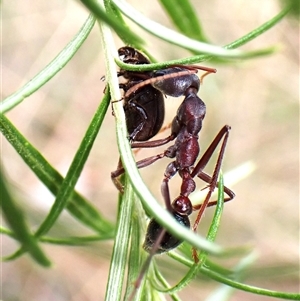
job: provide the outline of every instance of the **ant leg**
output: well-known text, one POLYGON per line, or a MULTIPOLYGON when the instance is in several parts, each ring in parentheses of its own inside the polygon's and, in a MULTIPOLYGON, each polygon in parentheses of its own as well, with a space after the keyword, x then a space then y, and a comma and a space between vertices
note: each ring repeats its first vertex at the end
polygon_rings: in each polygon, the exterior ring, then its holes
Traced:
MULTIPOLYGON (((123 187, 117 179, 120 176, 125 172, 125 170, 123 166, 121 161, 119 161, 118 167, 116 171, 111 172, 111 178, 113 182, 120 192, 124 191, 123 190, 123 187)), ((143 168, 148 166, 161 159, 165 157, 165 152, 160 154, 143 159, 137 162, 136 163, 138 169, 143 168)))
MULTIPOLYGON (((228 202, 234 199, 235 197, 235 193, 229 188, 225 186, 224 187, 224 192, 226 193, 228 197, 224 198, 224 203, 228 202)), ((207 183, 210 184, 212 180, 212 176, 209 175, 203 171, 199 171, 201 172, 197 175, 198 177, 198 178, 207 183)), ((216 205, 217 203, 217 201, 210 201, 207 205, 206 207, 211 207, 216 205)), ((193 206, 193 210, 199 210, 203 204, 201 204, 193 206)), ((217 182, 216 186, 220 185, 219 184, 219 182, 217 182)))
POLYGON ((217 182, 226 146, 228 139, 230 127, 226 125, 220 131, 199 161, 196 166, 192 173, 192 177, 201 173, 213 154, 220 141, 223 140, 214 171, 209 184, 209 190, 203 203, 199 211, 192 230, 196 230, 200 221, 202 215, 209 202, 211 196, 214 190, 217 185, 217 182))
MULTIPOLYGON (((132 142, 131 144, 131 148, 134 149, 134 155, 135 155, 143 148, 152 148, 164 145, 173 140, 174 140, 175 136, 173 135, 169 135, 168 137, 160 139, 150 141, 144 142, 146 141, 138 142, 132 142)), ((171 124, 168 125, 163 127, 159 132, 163 132, 171 127, 171 124)))
POLYGON ((194 168, 191 174, 192 177, 194 177, 200 173, 206 166, 213 154, 218 145, 224 136, 225 136, 226 143, 227 142, 229 131, 231 128, 230 126, 226 125, 219 131, 219 132, 217 135, 211 143, 197 164, 194 168))
MULTIPOLYGON (((125 171, 125 170, 122 164, 122 161, 119 159, 118 165, 116 170, 112 172, 111 173, 111 178, 116 188, 122 193, 124 192, 124 188, 119 179, 119 178, 125 171)), ((160 154, 146 158, 136 162, 137 168, 139 168, 140 169, 148 166, 165 157, 165 152, 160 154)))
POLYGON ((171 141, 175 139, 177 137, 173 134, 172 134, 168 136, 168 137, 160 139, 149 141, 139 142, 135 142, 131 143, 131 148, 151 148, 161 146, 166 144, 171 141))
POLYGON ((213 72, 208 71, 204 73, 200 78, 200 82, 202 85, 203 81, 204 77, 205 77, 213 72))
POLYGON ((165 171, 163 181, 161 185, 161 192, 165 203, 166 209, 170 212, 172 212, 173 211, 171 203, 170 193, 169 190, 169 186, 168 184, 170 179, 177 173, 178 169, 175 164, 175 161, 174 161, 170 163, 169 163, 165 171))
MULTIPOLYGON (((210 180, 209 183, 209 190, 206 196, 204 201, 201 205, 192 229, 196 231, 204 211, 208 205, 212 194, 217 184, 217 182, 226 146, 228 140, 230 127, 228 126, 224 126, 217 135, 200 160, 197 164, 195 168, 192 173, 192 176, 199 175, 200 178, 204 178, 210 180), (205 175, 202 170, 206 165, 210 159, 216 148, 223 138, 223 141, 221 147, 212 177, 208 176, 209 177, 204 177, 203 174, 205 175)), ((192 254, 195 262, 198 262, 199 260, 197 252, 195 248, 192 249, 192 254)), ((229 199, 230 197, 230 190, 229 192, 229 199)))
MULTIPOLYGON (((171 135, 165 138, 151 141, 141 142, 134 142, 131 144, 131 148, 140 148, 155 147, 163 145, 175 139, 175 135, 171 135)), ((122 165, 122 163, 120 159, 116 170, 112 172, 111 173, 111 178, 114 184, 118 190, 122 193, 123 193, 123 187, 118 178, 121 175, 125 172, 124 168, 122 165)), ((166 156, 166 150, 165 152, 160 154, 143 159, 137 162, 136 161, 137 168, 143 168, 148 166, 159 160, 166 156)))
MULTIPOLYGON (((235 198, 235 193, 230 189, 228 187, 224 186, 224 192, 229 196, 225 198, 224 197, 224 202, 226 202, 230 201, 235 198)), ((202 180, 205 182, 210 184, 212 180, 212 177, 203 171, 201 171, 197 176, 202 180)), ((217 203, 217 201, 210 201, 207 205, 207 207, 215 206, 217 203)), ((200 205, 193 206, 193 210, 198 210, 201 208, 202 204, 198 204, 200 205)), ((218 186, 218 181, 216 186, 218 186)))
POLYGON ((124 192, 124 188, 119 178, 124 172, 124 169, 121 160, 119 156, 118 166, 117 164, 117 170, 113 172, 111 172, 111 179, 115 186, 119 191, 122 195, 124 192), (121 170, 123 170, 122 174, 117 172, 121 170))
MULTIPOLYGON (((164 145, 168 143, 176 138, 176 134, 172 134, 164 138, 160 139, 153 140, 149 141, 135 141, 131 143, 131 148, 134 149, 151 148, 158 147, 164 145)), ((159 132, 162 132, 170 128, 171 126, 171 124, 169 124, 161 129, 159 132)))

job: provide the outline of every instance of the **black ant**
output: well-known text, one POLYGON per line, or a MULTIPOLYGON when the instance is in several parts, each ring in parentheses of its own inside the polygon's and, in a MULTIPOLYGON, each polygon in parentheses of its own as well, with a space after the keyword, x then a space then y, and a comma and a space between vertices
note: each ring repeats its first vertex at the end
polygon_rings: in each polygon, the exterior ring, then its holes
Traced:
MULTIPOLYGON (((204 103, 197 95, 200 85, 200 80, 196 74, 190 74, 180 75, 181 67, 175 67, 157 71, 154 75, 158 76, 151 78, 152 85, 167 95, 178 97, 185 94, 185 98, 179 108, 171 126, 171 135, 164 139, 132 144, 132 147, 155 147, 166 143, 176 138, 175 143, 162 153, 142 160, 137 162, 137 167, 142 168, 147 166, 164 157, 175 158, 166 168, 161 190, 166 205, 166 209, 171 213, 177 221, 189 227, 190 223, 188 217, 192 213, 193 209, 197 210, 200 209, 196 222, 197 224, 192 227, 196 229, 205 207, 215 205, 216 202, 209 202, 209 198, 203 205, 194 209, 188 197, 195 189, 196 185, 193 179, 196 175, 210 185, 209 196, 211 195, 217 184, 217 180, 221 165, 223 156, 229 133, 230 127, 224 126, 209 147, 194 168, 194 166, 200 151, 200 147, 198 141, 198 135, 202 128, 202 122, 205 116, 206 111, 206 107, 204 103), (178 172, 182 179, 180 195, 171 203, 169 194, 168 181, 178 172), (223 139, 222 145, 213 176, 206 174, 203 170, 209 161, 219 143, 223 139)), ((149 251, 152 247, 157 237, 158 229, 163 229, 155 220, 151 220, 148 227, 144 248, 149 251)), ((167 232, 155 253, 162 253, 174 248, 180 244, 180 241, 167 232)), ((234 193, 225 186, 224 190, 230 197, 224 200, 228 201, 234 198, 234 193)), ((124 171, 122 168, 111 174, 115 176, 121 175, 124 171)), ((142 84, 137 84, 138 88, 142 84)))
MULTIPOLYGON (((166 157, 175 159, 166 168, 161 188, 162 195, 165 202, 166 208, 174 217, 178 222, 187 227, 190 227, 189 215, 195 210, 199 210, 196 220, 193 226, 193 230, 196 230, 202 215, 206 207, 215 205, 216 201, 210 202, 210 197, 216 186, 229 134, 230 127, 226 125, 220 131, 196 165, 195 164, 200 151, 198 139, 198 135, 202 128, 202 122, 206 113, 206 107, 203 101, 197 96, 200 86, 200 81, 198 77, 195 73, 196 66, 177 66, 161 70, 147 74, 148 78, 130 87, 125 93, 125 98, 145 87, 151 86, 165 94, 176 97, 184 95, 185 97, 182 103, 179 107, 176 115, 172 122, 171 131, 171 135, 166 138, 153 141, 133 142, 131 147, 154 147, 165 144, 170 141, 175 139, 175 143, 162 153, 142 160, 137 162, 137 167, 140 168, 150 165, 160 159, 166 157), (208 184, 209 190, 207 195, 202 205, 193 207, 193 206, 188 196, 195 190, 196 186, 194 179, 197 176, 208 184), (177 172, 182 179, 180 194, 172 203, 169 191, 169 181, 177 172), (212 177, 203 171, 217 147, 222 140, 221 148, 212 177)), ((147 229, 144 245, 144 249, 150 253, 147 264, 155 254, 166 252, 178 246, 182 242, 165 230, 155 219, 151 219, 147 229)), ((228 197, 223 201, 228 201, 234 198, 235 194, 228 188, 224 186, 224 190, 228 197)), ((118 177, 124 172, 124 168, 120 168, 112 173, 112 178, 118 177)), ((197 69, 205 70, 209 73, 214 72, 213 69, 203 67, 197 67, 197 69)), ((193 257, 196 263, 199 260, 195 249, 193 249, 193 257)), ((137 289, 143 275, 141 274, 136 283, 136 289, 137 289)))

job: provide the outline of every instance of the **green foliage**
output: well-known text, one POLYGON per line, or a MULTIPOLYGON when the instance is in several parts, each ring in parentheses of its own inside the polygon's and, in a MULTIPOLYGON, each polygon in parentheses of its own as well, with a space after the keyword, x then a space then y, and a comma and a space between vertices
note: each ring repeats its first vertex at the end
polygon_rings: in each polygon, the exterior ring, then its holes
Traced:
POLYGON ((140 288, 133 298, 137 300, 164 300, 162 292, 170 294, 173 300, 180 300, 176 293, 187 286, 200 274, 227 285, 232 292, 234 288, 256 294, 289 300, 300 300, 300 294, 268 290, 240 283, 242 272, 249 266, 249 261, 237 269, 224 269, 208 261, 211 254, 218 255, 235 254, 237 250, 226 250, 214 243, 216 236, 221 225, 221 218, 224 198, 222 177, 220 177, 218 203, 206 239, 179 225, 156 201, 141 178, 135 164, 127 137, 126 127, 122 103, 117 101, 112 104, 116 121, 117 137, 120 154, 126 173, 124 194, 120 196, 118 217, 116 226, 112 225, 93 205, 74 189, 87 160, 108 108, 110 100, 117 100, 121 99, 118 83, 116 64, 124 69, 137 71, 154 70, 177 64, 190 64, 212 59, 221 59, 227 62, 239 59, 253 59, 272 54, 275 50, 274 46, 245 52, 237 48, 251 41, 276 25, 290 11, 291 5, 286 6, 273 18, 236 40, 222 47, 209 44, 208 34, 204 32, 202 25, 190 1, 176 1, 166 0, 160 1, 166 13, 180 32, 173 31, 145 17, 127 3, 120 0, 105 1, 81 0, 91 14, 76 36, 62 50, 52 61, 31 80, 1 103, 0 128, 3 135, 35 175, 55 197, 55 201, 43 221, 35 232, 31 230, 31 226, 27 221, 24 213, 9 192, 9 185, 1 174, 1 203, 3 214, 10 229, 2 227, 0 232, 17 240, 21 248, 3 260, 13 260, 28 252, 37 263, 44 266, 50 266, 51 254, 45 255, 40 247, 41 243, 49 243, 64 246, 77 246, 98 241, 114 239, 114 244, 105 300, 122 300, 124 291, 126 300, 132 293, 132 284, 139 275, 141 263, 147 256, 140 246, 140 237, 145 219, 144 210, 159 221, 167 230, 184 241, 183 249, 192 246, 200 250, 198 264, 193 263, 188 253, 183 250, 182 255, 172 251, 169 256, 179 263, 189 267, 188 271, 176 285, 170 286, 160 272, 157 263, 151 264, 148 273, 148 278, 144 278, 140 288), (81 142, 65 177, 61 176, 56 170, 4 114, 16 107, 39 89, 62 69, 80 48, 94 26, 96 17, 100 26, 100 36, 105 56, 107 87, 103 98, 81 142), (127 65, 118 60, 111 32, 113 30, 125 44, 144 50, 146 43, 125 21, 124 15, 149 33, 167 42, 190 51, 195 55, 185 58, 141 66, 127 65), (65 209, 84 226, 93 231, 94 235, 62 238, 45 236, 55 224, 65 209))

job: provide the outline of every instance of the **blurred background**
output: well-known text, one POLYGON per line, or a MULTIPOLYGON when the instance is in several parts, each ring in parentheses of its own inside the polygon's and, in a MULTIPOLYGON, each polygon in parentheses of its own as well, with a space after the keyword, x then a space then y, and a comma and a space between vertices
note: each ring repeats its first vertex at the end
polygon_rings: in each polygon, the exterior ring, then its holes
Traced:
MULTIPOLYGON (((246 178, 230 187, 236 194, 234 201, 226 204, 217 241, 221 246, 228 247, 246 245, 258 252, 258 258, 251 268, 245 282, 261 287, 289 292, 299 292, 299 22, 287 17, 272 29, 242 48, 248 50, 276 45, 279 49, 275 54, 261 58, 218 64, 210 61, 202 64, 217 68, 218 72, 206 78, 199 94, 207 106, 207 113, 200 136, 202 151, 206 148, 223 125, 228 124, 232 127, 223 167, 225 173, 249 161, 255 166, 254 171, 246 178)), ((65 175, 90 121, 103 95, 104 82, 100 80, 105 73, 103 56, 100 43, 97 24, 75 57, 52 80, 6 115, 21 132, 61 174, 65 175)), ((11 94, 27 82, 55 57, 77 32, 88 16, 87 10, 77 1, 18 1, 12 0, 2 5, 2 99, 11 94)), ((52 269, 43 269, 25 255, 15 261, 2 263, 2 296, 4 301, 63 300, 103 300, 113 242, 101 242, 82 247, 66 247, 43 244, 43 248, 54 263, 52 269)), ((196 7, 206 34, 213 44, 224 45, 237 39, 276 15, 281 10, 280 1, 200 1, 195 0, 191 3, 196 7)), ((114 120, 110 108, 76 188, 99 209, 107 219, 115 223, 117 208, 117 192, 110 178, 110 172, 116 169, 118 159, 114 120)), ((53 202, 54 198, 35 176, 5 139, 1 136, 1 156, 12 194, 25 211, 33 229, 37 228, 53 202)), ((175 59, 191 56, 188 52, 154 38, 137 28, 147 41, 147 50, 159 61, 175 59)), ((142 175, 154 195, 161 201, 160 185, 166 165, 169 161, 165 159, 142 171, 142 175)), ((219 284, 205 279, 200 283, 195 281, 178 295, 187 300, 204 300, 219 284)), ((91 233, 65 212, 50 234, 57 235, 86 235, 91 233)), ((128 1, 148 17, 169 27, 173 26, 161 7, 156 2, 140 1, 128 1)), ((182 99, 166 99, 166 125, 171 121, 182 99)), ((2 235, 2 256, 9 255, 19 246, 14 240, 2 235)), ((269 300, 273 299, 236 291, 230 300, 269 300)), ((212 210, 208 210, 198 232, 204 234, 211 219, 212 210)), ((151 149, 139 152, 138 157, 143 158, 160 151, 151 149)), ((174 178, 171 190, 176 197, 178 183, 174 178)), ((116 37, 117 48, 123 46, 122 42, 116 37)), ((173 275, 169 265, 164 271, 173 275)), ((205 187, 204 183, 199 182, 197 189, 205 187)))

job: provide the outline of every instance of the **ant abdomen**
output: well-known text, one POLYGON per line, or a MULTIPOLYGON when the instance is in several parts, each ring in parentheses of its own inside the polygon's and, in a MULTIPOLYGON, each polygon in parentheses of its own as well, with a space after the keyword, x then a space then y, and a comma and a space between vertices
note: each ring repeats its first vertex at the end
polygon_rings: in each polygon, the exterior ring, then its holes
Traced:
MULTIPOLYGON (((164 228, 154 219, 151 219, 148 225, 148 227, 146 233, 145 241, 144 242, 143 247, 147 252, 151 251, 161 232, 164 228)), ((169 251, 175 248, 183 242, 179 239, 174 236, 170 233, 169 232, 165 232, 165 233, 159 244, 155 253, 158 254, 164 253, 169 251)), ((188 228, 190 228, 190 221, 187 215, 181 215, 176 212, 172 212, 173 217, 175 218, 177 222, 184 226, 188 228)))
POLYGON ((126 123, 130 141, 144 141, 148 140, 157 134, 163 125, 165 108, 164 105, 164 98, 161 92, 150 85, 143 87, 137 91, 131 99, 125 101, 124 108, 126 119, 126 123))
MULTIPOLYGON (((118 75, 128 80, 118 86, 125 91, 124 100, 124 108, 126 119, 126 123, 130 142, 139 141, 147 141, 157 134, 163 125, 165 113, 164 102, 164 97, 162 93, 151 85, 144 85, 133 91, 127 95, 125 94, 133 87, 137 86, 142 82, 148 79, 152 78, 152 72, 150 71, 139 72, 129 71, 121 69, 118 75)), ((136 65, 149 64, 150 60, 140 52, 131 47, 126 46, 119 49, 118 51, 119 57, 124 63, 136 65)))
POLYGON ((197 92, 200 87, 200 81, 198 77, 195 73, 188 73, 180 76, 180 72, 184 73, 185 72, 190 72, 187 69, 179 67, 174 67, 166 69, 159 70, 153 73, 153 78, 160 76, 164 76, 163 80, 158 80, 153 82, 152 86, 159 90, 163 93, 170 96, 174 97, 178 97, 184 95, 188 89, 188 88, 193 87, 197 92), (174 75, 178 74, 178 76, 174 75))

